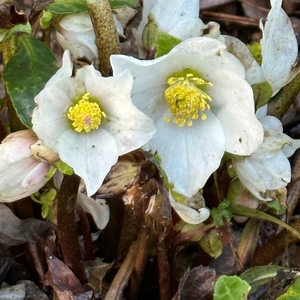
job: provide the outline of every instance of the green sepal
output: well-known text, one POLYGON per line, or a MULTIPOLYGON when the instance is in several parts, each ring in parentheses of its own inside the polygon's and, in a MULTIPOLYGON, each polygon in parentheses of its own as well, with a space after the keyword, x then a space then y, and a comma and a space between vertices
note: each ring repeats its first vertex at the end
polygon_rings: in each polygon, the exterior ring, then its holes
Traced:
POLYGON ((69 175, 73 175, 74 173, 73 169, 66 163, 62 161, 60 161, 56 163, 56 166, 59 170, 61 172, 64 174, 69 175))
POLYGON ((43 29, 45 29, 49 27, 50 27, 51 22, 53 17, 53 14, 49 11, 45 11, 44 9, 42 17, 40 19, 40 24, 43 29))
POLYGON ((240 300, 247 299, 247 296, 250 289, 250 287, 248 283, 237 276, 233 276, 221 275, 218 279, 215 286, 214 295, 214 300, 240 300))
POLYGON ((273 213, 277 215, 281 215, 285 213, 287 209, 287 206, 285 205, 280 204, 279 202, 275 200, 276 201, 266 201, 265 204, 271 208, 273 213))
POLYGON ((159 57, 164 55, 170 52, 175 46, 181 42, 181 40, 167 33, 163 32, 161 32, 158 37, 157 41, 157 45, 155 57, 159 57))
POLYGON ((5 83, 12 102, 21 121, 25 126, 30 127, 32 126, 31 119, 32 113, 35 106, 34 98, 43 88, 47 82, 57 70, 55 63, 55 57, 48 47, 42 42, 34 38, 27 34, 18 36, 18 40, 19 50, 11 57, 6 66, 3 73, 3 79, 5 83))
POLYGON ((48 181, 53 177, 57 170, 57 168, 53 166, 52 167, 51 165, 49 170, 45 176, 47 181, 48 181))
POLYGON ((272 96, 273 91, 271 85, 266 81, 264 82, 254 84, 251 86, 253 90, 255 105, 256 110, 261 107, 268 103, 272 96))

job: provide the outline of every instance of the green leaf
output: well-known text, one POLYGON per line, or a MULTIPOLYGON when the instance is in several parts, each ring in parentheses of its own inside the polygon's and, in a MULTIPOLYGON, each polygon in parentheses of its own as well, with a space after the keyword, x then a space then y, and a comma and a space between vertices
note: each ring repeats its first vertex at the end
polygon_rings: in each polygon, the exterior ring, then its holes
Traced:
MULTIPOLYGON (((53 14, 76 14, 85 12, 89 9, 85 0, 56 0, 55 2, 50 4, 47 9, 47 11, 52 13, 53 14)), ((138 6, 139 1, 137 0, 111 0, 110 3, 112 9, 113 9, 125 6, 135 7, 138 6)))
POLYGON ((46 45, 40 41, 26 34, 19 36, 18 42, 20 47, 18 52, 9 60, 3 73, 3 78, 12 101, 18 115, 23 124, 25 124, 28 128, 32 126, 31 120, 32 112, 35 106, 34 97, 40 92, 51 77, 57 70, 55 63, 56 60, 54 55, 46 45))
POLYGON ((275 300, 299 300, 300 298, 300 278, 297 278, 294 282, 288 289, 285 294, 282 295, 275 300))
POLYGON ((281 226, 288 230, 291 234, 295 235, 299 240, 300 238, 300 233, 296 230, 284 222, 270 215, 256 209, 252 209, 252 208, 237 204, 231 204, 228 208, 231 212, 232 214, 242 216, 254 218, 271 222, 281 226))
POLYGON ((232 215, 230 211, 228 208, 231 204, 231 200, 227 199, 224 199, 217 208, 213 208, 211 211, 211 215, 214 221, 216 227, 220 227, 220 226, 224 225, 224 218, 229 222, 230 222, 232 215))
POLYGON ((270 85, 266 80, 265 82, 257 83, 252 85, 252 89, 253 89, 255 105, 256 109, 257 109, 263 106, 268 103, 272 96, 273 91, 271 86, 270 85))
POLYGON ((2 42, 12 37, 13 36, 18 35, 21 33, 26 33, 31 34, 31 26, 29 22, 25 23, 27 24, 19 24, 9 29, 1 29, 0 27, 0 42, 2 42))
POLYGON ((247 299, 248 291, 249 293, 250 288, 249 284, 245 281, 236 276, 229 276, 223 275, 218 278, 218 279, 215 286, 214 295, 214 300, 240 300, 247 299))
POLYGON ((110 4, 112 9, 118 8, 123 6, 127 6, 134 7, 138 6, 139 2, 139 0, 110 0, 110 4))
POLYGON ((247 270, 240 275, 240 278, 246 281, 250 284, 251 288, 251 293, 255 292, 259 286, 260 286, 272 280, 276 275, 279 269, 280 270, 284 270, 285 268, 280 266, 274 265, 265 265, 263 266, 259 266, 247 269, 247 270))
POLYGON ((47 11, 52 13, 53 14, 76 14, 85 12, 88 10, 86 1, 84 0, 56 0, 55 2, 50 4, 47 9, 47 11))
POLYGON ((155 57, 157 57, 162 56, 170 52, 175 46, 181 42, 181 40, 175 37, 164 32, 161 32, 158 37, 157 44, 157 48, 155 57))

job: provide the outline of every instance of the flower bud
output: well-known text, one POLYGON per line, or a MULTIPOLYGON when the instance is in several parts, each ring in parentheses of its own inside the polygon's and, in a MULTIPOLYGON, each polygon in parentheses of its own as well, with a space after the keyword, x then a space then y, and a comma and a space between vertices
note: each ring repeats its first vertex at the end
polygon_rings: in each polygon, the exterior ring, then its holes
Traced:
POLYGON ((0 145, 0 154, 1 158, 0 163, 0 175, 1 179, 0 184, 0 202, 12 202, 31 195, 39 190, 47 182, 46 175, 50 168, 50 165, 44 162, 40 162, 33 158, 30 146, 35 143, 38 139, 32 130, 24 130, 13 133, 7 136, 0 145))

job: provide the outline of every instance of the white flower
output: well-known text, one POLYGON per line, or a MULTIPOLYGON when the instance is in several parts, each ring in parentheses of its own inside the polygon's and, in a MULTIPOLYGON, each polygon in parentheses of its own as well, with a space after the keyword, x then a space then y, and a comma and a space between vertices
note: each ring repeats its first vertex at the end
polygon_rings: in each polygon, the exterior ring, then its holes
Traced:
MULTIPOLYGON (((97 47, 95 43, 95 35, 93 25, 90 16, 88 12, 77 14, 68 14, 62 17, 57 27, 56 36, 58 41, 64 50, 70 50, 75 58, 87 57, 91 62, 95 59, 98 60, 98 51, 97 47)), ((123 29, 121 25, 118 21, 114 15, 115 23, 117 27, 119 35, 123 36, 123 29)))
POLYGON ((69 54, 67 50, 63 57, 63 66, 48 82, 45 87, 35 98, 38 105, 34 110, 32 120, 33 128, 45 146, 58 153, 61 159, 73 168, 75 173, 84 179, 89 196, 96 192, 112 165, 116 163, 119 156, 143 146, 153 136, 155 129, 153 122, 133 105, 130 96, 133 78, 127 70, 115 77, 104 78, 93 66, 86 66, 76 71, 76 75, 72 75, 73 67, 69 54))
POLYGON ((235 154, 244 155, 249 155, 256 150, 263 139, 263 129, 254 113, 254 105, 252 89, 244 79, 245 71, 243 66, 238 59, 226 51, 225 45, 216 39, 201 37, 187 40, 181 43, 165 56, 149 61, 144 61, 121 55, 112 55, 111 60, 114 74, 120 74, 124 69, 128 69, 135 79, 133 85, 132 95, 134 104, 154 120, 157 130, 155 135, 148 144, 153 153, 157 152, 162 161, 162 167, 166 173, 169 181, 175 185, 174 190, 180 194, 190 197, 203 187, 209 177, 218 167, 225 151, 235 154))
POLYGON ((30 146, 35 143, 38 139, 32 130, 23 130, 11 134, 6 137, 0 145, 0 154, 1 158, 0 163, 0 202, 12 202, 31 195, 36 192, 46 184, 47 180, 46 175, 50 168, 50 165, 46 163, 38 161, 33 158, 30 146))
POLYGON ((261 40, 262 60, 262 70, 265 78, 271 86, 273 90, 273 96, 297 74, 298 70, 293 70, 293 67, 296 62, 298 51, 298 43, 289 17, 281 7, 282 3, 282 0, 271 0, 271 9, 267 17, 265 24, 261 21, 259 26, 262 30, 263 36, 261 40))
MULTIPOLYGON (((149 30, 163 31, 182 40, 185 40, 192 37, 198 37, 203 35, 203 31, 206 30, 215 36, 220 36, 219 26, 216 22, 211 22, 205 25, 199 17, 200 5, 200 0, 147 0, 143 2, 143 12, 142 19, 137 29, 133 29, 134 34, 140 47, 140 57, 146 57, 147 53, 147 45, 143 45, 142 37, 144 31, 147 26, 151 26, 151 22, 156 24, 152 27, 157 27, 155 30, 151 29, 149 30)), ((151 32, 150 34, 155 34, 155 32, 151 32)))
POLYGON ((266 23, 260 22, 260 26, 263 36, 260 42, 261 46, 261 56, 262 62, 261 67, 256 61, 245 44, 235 37, 221 35, 218 39, 225 43, 229 52, 236 56, 243 64, 246 70, 246 79, 251 85, 267 81, 270 85, 273 91, 272 97, 273 96, 292 79, 296 76, 299 71, 299 65, 297 68, 296 66, 298 51, 298 43, 290 20, 288 16, 281 7, 282 0, 272 0, 271 3, 272 7, 265 22, 266 23))
POLYGON ((264 128, 264 140, 257 150, 248 157, 233 159, 233 164, 240 180, 251 193, 259 199, 264 200, 270 200, 272 199, 263 195, 268 190, 276 190, 284 187, 291 181, 291 167, 287 157, 291 156, 300 145, 300 140, 295 140, 284 134, 281 122, 276 118, 272 116, 266 116, 259 119, 264 128))

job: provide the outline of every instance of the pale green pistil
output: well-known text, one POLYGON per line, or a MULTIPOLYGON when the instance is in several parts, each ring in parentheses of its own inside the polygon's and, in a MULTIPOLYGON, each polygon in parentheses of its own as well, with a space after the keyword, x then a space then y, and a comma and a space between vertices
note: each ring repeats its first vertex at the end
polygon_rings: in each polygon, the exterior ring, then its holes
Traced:
POLYGON ((67 116, 71 123, 73 129, 78 132, 84 132, 88 133, 98 128, 101 123, 103 117, 106 117, 105 113, 101 109, 98 103, 94 102, 95 101, 90 101, 89 93, 87 93, 74 105, 69 107, 68 111, 67 116))
MULTIPOLYGON (((186 121, 188 126, 192 126, 194 120, 196 120, 199 116, 199 112, 200 110, 202 120, 205 120, 206 118, 205 110, 210 110, 210 105, 207 103, 213 99, 205 92, 200 88, 204 85, 208 85, 212 86, 211 82, 195 76, 191 73, 187 73, 184 78, 183 76, 178 77, 174 76, 169 78, 167 82, 168 87, 165 91, 165 98, 168 103, 168 107, 173 116, 173 122, 181 127, 185 125, 186 121)), ((167 117, 165 120, 166 122, 170 121, 167 117)))

